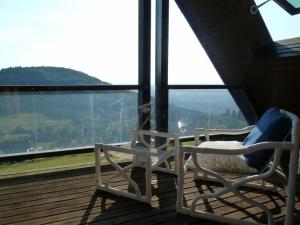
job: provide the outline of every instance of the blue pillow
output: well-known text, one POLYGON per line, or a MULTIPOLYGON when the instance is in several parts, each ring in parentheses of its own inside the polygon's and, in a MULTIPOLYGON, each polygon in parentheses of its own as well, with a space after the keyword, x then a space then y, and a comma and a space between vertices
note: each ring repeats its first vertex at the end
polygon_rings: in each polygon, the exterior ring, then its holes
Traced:
MULTIPOLYGON (((279 109, 275 107, 271 107, 263 115, 258 122, 255 127, 246 138, 243 144, 244 146, 248 146, 256 143, 270 141, 283 141, 289 135, 291 126, 291 121, 286 115, 281 113, 279 109)), ((264 150, 260 150, 250 153, 244 154, 248 166, 255 168, 259 170, 263 169, 272 157, 274 150, 272 149, 266 149, 264 150)))

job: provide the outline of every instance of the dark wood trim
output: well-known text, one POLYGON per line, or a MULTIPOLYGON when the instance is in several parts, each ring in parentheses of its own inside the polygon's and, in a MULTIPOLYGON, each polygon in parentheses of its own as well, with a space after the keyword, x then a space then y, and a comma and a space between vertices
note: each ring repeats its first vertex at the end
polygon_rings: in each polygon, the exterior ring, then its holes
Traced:
POLYGON ((272 48, 278 49, 279 50, 284 49, 288 49, 299 48, 300 47, 300 43, 293 43, 281 44, 277 43, 276 45, 276 42, 273 46, 272 44, 272 48))
POLYGON ((244 88, 240 85, 168 85, 168 89, 170 90, 171 89, 239 89, 244 88))
POLYGON ((155 61, 156 59, 155 66, 155 97, 156 123, 155 130, 163 132, 168 132, 168 53, 169 31, 169 0, 157 0, 156 3, 156 45, 155 49, 156 54, 155 61))
POLYGON ((139 122, 138 127, 139 129, 148 130, 150 129, 151 109, 151 105, 149 104, 151 100, 151 78, 150 80, 151 72, 151 12, 151 0, 139 0, 139 16, 138 51, 138 84, 142 87, 139 91, 138 96, 138 118, 139 122), (145 105, 146 108, 147 106, 147 110, 143 110, 145 105))
POLYGON ((12 86, 4 85, 0 85, 0 93, 3 92, 34 92, 47 91, 51 92, 62 91, 103 91, 110 90, 114 91, 123 90, 133 90, 140 89, 143 87, 140 85, 60 85, 56 86, 52 85, 18 85, 12 86))
POLYGON ((274 45, 281 45, 279 46, 284 45, 289 45, 300 44, 300 37, 293 37, 295 38, 290 38, 286 39, 278 40, 274 42, 274 45))

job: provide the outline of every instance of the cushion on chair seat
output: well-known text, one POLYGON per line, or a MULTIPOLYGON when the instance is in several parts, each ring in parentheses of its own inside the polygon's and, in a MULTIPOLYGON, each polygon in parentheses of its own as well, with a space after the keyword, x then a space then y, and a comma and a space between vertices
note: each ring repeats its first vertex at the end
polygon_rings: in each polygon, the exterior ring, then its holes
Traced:
MULTIPOLYGON (((201 153, 197 153, 197 161, 200 166, 205 168, 211 170, 219 172, 236 173, 256 173, 257 170, 248 166, 243 156, 244 155, 233 155, 215 154, 201 153)), ((207 141, 202 143, 197 147, 202 148, 226 149, 230 150, 243 148, 243 143, 235 141, 207 141)), ((187 163, 188 167, 193 169, 195 167, 191 159, 187 163)))
MULTIPOLYGON (((265 112, 258 122, 255 127, 246 138, 243 144, 245 146, 253 145, 260 142, 277 141, 284 141, 287 136, 289 135, 291 127, 291 122, 285 114, 281 113, 279 109, 275 107, 272 107, 265 112)), ((259 170, 263 169, 268 163, 273 155, 274 149, 267 149, 265 150, 260 150, 250 153, 244 154, 244 156, 248 165, 259 170)))

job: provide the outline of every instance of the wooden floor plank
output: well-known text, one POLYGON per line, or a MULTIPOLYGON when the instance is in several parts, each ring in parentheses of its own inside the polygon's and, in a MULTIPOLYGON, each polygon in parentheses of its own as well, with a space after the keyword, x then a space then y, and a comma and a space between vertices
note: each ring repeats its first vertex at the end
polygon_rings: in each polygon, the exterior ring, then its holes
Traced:
MULTIPOLYGON (((86 169, 31 176, 15 179, 8 179, 1 181, 0 194, 0 225, 54 224, 77 225, 82 224, 137 225, 141 224, 146 225, 162 224, 171 225, 185 225, 190 224, 213 225, 218 223, 188 216, 184 216, 176 213, 176 177, 172 175, 157 173, 153 173, 153 196, 151 206, 124 198, 115 196, 107 193, 96 191, 95 184, 95 177, 93 168, 86 169)), ((211 199, 203 203, 198 203, 197 208, 207 209, 226 216, 250 220, 253 218, 265 218, 261 210, 251 206, 232 194, 232 192, 224 195, 222 199, 211 199)), ((284 217, 284 194, 281 190, 280 192, 266 195, 266 193, 262 191, 251 192, 247 189, 243 189, 247 197, 263 203, 271 208, 279 225, 284 217)), ((194 181, 191 173, 185 176, 184 196, 185 202, 189 206, 193 197, 205 192, 218 189, 220 187, 217 183, 198 181, 194 181)), ((143 187, 144 175, 144 171, 140 170, 134 175, 134 179, 143 187)), ((121 179, 116 179, 112 184, 127 189, 128 183, 121 179)), ((108 167, 103 171, 104 177, 111 176, 114 172, 108 167)), ((300 212, 300 193, 297 193, 296 209, 300 212)), ((299 215, 296 219, 299 221, 299 215)))
MULTIPOLYGON (((171 192, 169 188, 167 193, 166 191, 164 194, 164 196, 159 196, 162 197, 167 201, 169 200, 164 198, 168 197, 167 198, 171 199, 173 205, 174 203, 175 205, 174 201, 176 194, 175 189, 171 190, 171 192)), ((62 213, 65 218, 66 216, 66 210, 65 213, 61 207, 59 210, 59 211, 60 215, 62 213)), ((98 201, 96 203, 95 201, 94 207, 99 206, 99 208, 101 203, 99 199, 98 201)), ((87 207, 89 206, 85 205, 82 205, 84 206, 79 206, 82 207, 77 209, 79 210, 83 210, 87 207)), ((57 210, 56 208, 52 210, 55 216, 57 218, 60 216, 54 213, 56 211, 57 213, 58 209, 57 210)), ((10 221, 4 218, 2 221, 5 224, 9 222, 10 221)), ((152 205, 154 207, 158 207, 157 203, 154 201, 152 205)), ((77 206, 73 204, 71 205, 73 206, 71 211, 74 211, 74 207, 76 209, 77 206)), ((43 211, 37 214, 39 217, 43 215, 43 211)), ((25 218, 21 215, 18 217, 23 220, 25 218)), ((191 187, 189 187, 189 190, 191 191, 195 190, 191 187)), ((16 220, 18 216, 14 216, 13 219, 16 220)), ((66 207, 64 207, 68 210, 70 208, 66 207)), ((28 214, 27 212, 27 215, 24 216, 27 217, 30 213, 28 214)), ((33 214, 36 212, 32 212, 31 214, 33 214)), ((100 196, 98 196, 98 198, 102 197, 100 196)), ((132 202, 129 204, 132 205, 132 202)), ((46 213, 49 213, 49 209, 48 212, 46 213)), ((87 202, 86 200, 85 204, 87 202)), ((14 212, 16 211, 11 211, 14 212)), ((115 200, 114 202, 116 202, 115 200)), ((10 219, 9 217, 8 219, 10 219)), ((1 221, 0 223, 1 225, 1 221)), ((155 200, 155 197, 154 198, 155 200)), ((125 208, 126 210, 126 207, 125 208)))

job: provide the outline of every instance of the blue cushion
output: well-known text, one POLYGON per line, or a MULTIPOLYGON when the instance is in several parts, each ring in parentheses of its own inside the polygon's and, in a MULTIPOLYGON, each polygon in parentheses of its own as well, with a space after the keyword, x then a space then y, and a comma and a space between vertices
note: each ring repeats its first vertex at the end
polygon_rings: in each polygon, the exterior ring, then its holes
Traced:
MULTIPOLYGON (((267 110, 263 115, 258 122, 255 127, 246 138, 243 144, 244 146, 248 146, 256 143, 270 141, 283 141, 288 136, 290 132, 291 122, 289 118, 284 114, 282 114, 278 108, 272 107, 267 110)), ((251 153, 243 154, 247 162, 248 166, 255 168, 259 170, 263 169, 272 157, 274 150, 272 149, 267 149, 263 150, 259 150, 251 153)))

